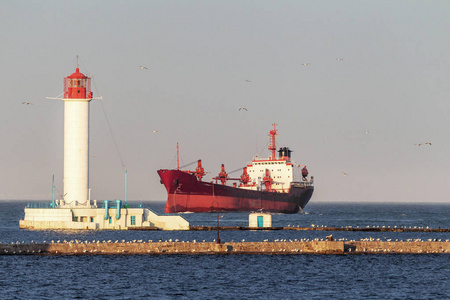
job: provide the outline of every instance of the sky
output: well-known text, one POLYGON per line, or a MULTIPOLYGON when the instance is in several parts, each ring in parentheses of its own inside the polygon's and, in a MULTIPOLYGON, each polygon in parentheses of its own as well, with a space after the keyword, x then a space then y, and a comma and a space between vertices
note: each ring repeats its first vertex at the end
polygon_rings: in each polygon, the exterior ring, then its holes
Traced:
POLYGON ((115 1, 0 1, 0 87, 0 139, 0 199, 50 200, 53 173, 58 196, 63 193, 63 101, 45 98, 59 96, 63 90, 63 78, 75 72, 77 54, 81 72, 92 77, 92 91, 103 100, 93 100, 90 105, 90 177, 91 199, 124 199, 125 168, 128 175, 128 200, 164 201, 167 196, 156 170, 176 167, 176 144, 179 143, 181 166, 202 159, 207 174, 206 181, 218 174, 222 163, 230 171, 243 167, 255 156, 268 157, 268 134, 274 123, 278 124, 277 147, 291 147, 295 162, 306 167, 315 179, 315 192, 310 202, 449 202, 450 188, 450 40, 450 1, 325 1, 115 1))

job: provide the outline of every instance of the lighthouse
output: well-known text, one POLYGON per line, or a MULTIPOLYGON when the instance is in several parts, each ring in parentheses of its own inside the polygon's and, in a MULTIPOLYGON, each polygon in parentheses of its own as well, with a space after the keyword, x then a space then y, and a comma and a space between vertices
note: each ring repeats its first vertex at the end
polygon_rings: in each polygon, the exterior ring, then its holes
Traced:
POLYGON ((86 76, 79 71, 77 57, 77 67, 74 73, 64 78, 64 97, 60 100, 64 100, 64 156, 63 201, 65 207, 90 207, 89 190, 89 106, 93 96, 90 83, 91 78, 86 76))
POLYGON ((89 182, 89 108, 91 100, 103 98, 94 98, 91 89, 91 78, 81 73, 78 67, 78 56, 77 59, 77 66, 74 73, 64 78, 64 92, 62 98, 46 97, 50 99, 56 99, 64 101, 64 158, 63 195, 62 199, 55 199, 53 182, 52 187, 52 203, 27 203, 24 212, 24 219, 19 221, 20 228, 33 229, 83 229, 88 230, 95 229, 101 230, 105 229, 124 230, 135 227, 141 227, 156 228, 164 230, 189 230, 189 222, 180 216, 159 216, 145 207, 132 208, 128 205, 123 205, 121 199, 116 199, 116 201, 104 200, 102 207, 97 206, 97 200, 93 200, 91 205, 89 182))

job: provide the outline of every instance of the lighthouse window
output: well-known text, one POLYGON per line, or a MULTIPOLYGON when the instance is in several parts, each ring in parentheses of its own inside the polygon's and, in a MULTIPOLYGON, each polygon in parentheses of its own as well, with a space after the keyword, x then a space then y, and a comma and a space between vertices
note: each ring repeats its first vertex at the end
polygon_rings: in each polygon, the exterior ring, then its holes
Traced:
POLYGON ((71 79, 70 82, 70 87, 79 87, 80 85, 79 80, 75 79, 71 79))
POLYGON ((131 216, 131 225, 136 225, 136 216, 131 216))
POLYGON ((69 87, 85 87, 86 80, 84 79, 70 79, 69 83, 69 87))

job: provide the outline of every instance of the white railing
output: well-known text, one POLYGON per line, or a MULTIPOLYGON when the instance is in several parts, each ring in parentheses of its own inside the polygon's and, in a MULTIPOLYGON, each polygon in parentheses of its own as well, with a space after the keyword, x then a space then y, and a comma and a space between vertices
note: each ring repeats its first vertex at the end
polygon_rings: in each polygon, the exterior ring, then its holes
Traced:
POLYGON ((299 182, 291 182, 291 186, 298 187, 312 187, 314 186, 314 182, 312 181, 303 181, 299 182))

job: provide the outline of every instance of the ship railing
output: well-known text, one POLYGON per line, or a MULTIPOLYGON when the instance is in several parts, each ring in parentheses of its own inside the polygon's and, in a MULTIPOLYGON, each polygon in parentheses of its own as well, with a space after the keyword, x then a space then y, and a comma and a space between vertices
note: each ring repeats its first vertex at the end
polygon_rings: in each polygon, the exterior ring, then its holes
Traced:
MULTIPOLYGON (((120 203, 120 208, 144 208, 142 203, 131 203, 131 205, 128 201, 126 204, 123 202, 120 203)), ((108 204, 108 208, 112 209, 116 209, 117 207, 117 202, 114 200, 110 200, 108 204)), ((105 207, 105 203, 101 201, 100 206, 103 210, 105 207)))
POLYGON ((304 188, 308 187, 312 187, 314 186, 314 182, 312 181, 302 181, 298 182, 291 182, 291 187, 300 187, 304 188))
POLYGON ((43 202, 29 202, 31 203, 27 203, 26 207, 29 208, 56 208, 57 205, 53 203, 43 202))

